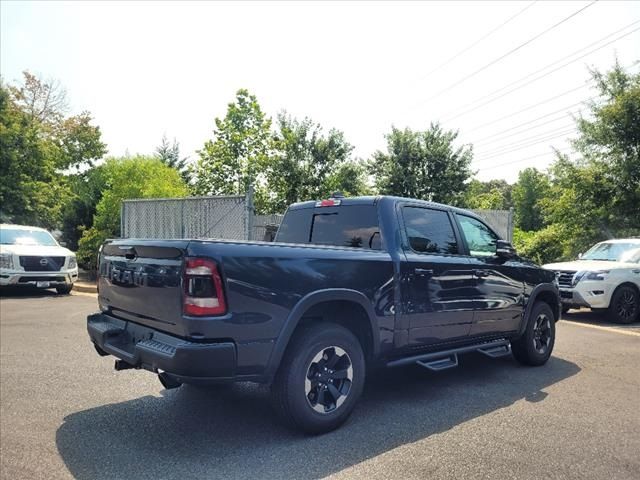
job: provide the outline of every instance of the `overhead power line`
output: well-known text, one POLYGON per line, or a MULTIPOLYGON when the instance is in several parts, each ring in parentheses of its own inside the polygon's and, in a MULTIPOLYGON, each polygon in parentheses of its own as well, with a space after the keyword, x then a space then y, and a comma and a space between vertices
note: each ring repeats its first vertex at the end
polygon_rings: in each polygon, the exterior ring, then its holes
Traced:
MULTIPOLYGON (((535 129, 541 127, 554 123, 560 120, 566 120, 567 116, 564 115, 553 120, 547 121, 535 126, 530 127, 525 130, 512 133, 508 135, 497 138, 492 140, 486 141, 473 142, 474 148, 479 146, 483 147, 490 144, 503 141, 508 138, 529 133, 529 130, 535 129)), ((567 128, 575 123, 569 123, 561 126, 557 126, 554 130, 562 129, 567 128)))
MULTIPOLYGON (((549 113, 511 127, 496 133, 488 136, 480 140, 479 143, 485 140, 519 128, 530 124, 558 113, 563 112, 566 114, 568 110, 576 106, 584 104, 584 102, 577 102, 575 103, 563 108, 549 113)), ((475 131, 483 127, 481 126, 471 131, 475 131)), ((477 141, 473 144, 478 143, 477 141)))
POLYGON ((486 34, 444 62, 437 67, 432 70, 422 77, 422 81, 423 80, 429 77, 434 73, 440 70, 447 65, 462 55, 476 46, 487 38, 506 25, 519 16, 535 4, 538 0, 535 0, 523 8, 486 34))
POLYGON ((568 150, 561 150, 553 149, 553 152, 547 152, 512 161, 502 163, 486 167, 480 168, 476 171, 483 171, 490 170, 501 167, 519 163, 537 158, 544 157, 542 156, 547 156, 553 153, 558 153, 563 154, 568 152, 568 150))
POLYGON ((427 103, 458 86, 476 75, 506 58, 521 49, 553 30, 571 19, 599 1, 600 0, 594 0, 582 8, 581 8, 573 12, 573 13, 522 43, 493 60, 444 89, 419 104, 427 103))
POLYGON ((569 61, 562 64, 551 70, 532 79, 501 94, 497 95, 512 86, 520 83, 537 74, 546 70, 594 45, 599 43, 624 30, 639 23, 640 19, 631 24, 591 44, 587 47, 581 49, 556 61, 509 84, 468 104, 453 111, 454 115, 444 115, 443 121, 449 121, 461 117, 516 91, 528 85, 544 78, 574 63, 583 58, 592 54, 640 30, 640 27, 621 35, 608 42, 593 49, 569 61), (473 106, 472 108, 466 108, 473 106))
MULTIPOLYGON (((580 86, 566 91, 562 93, 538 102, 530 106, 517 111, 494 120, 481 125, 470 130, 466 132, 467 134, 493 124, 520 114, 550 102, 579 90, 590 84, 590 82, 586 82, 580 86)), ((583 103, 579 102, 578 104, 583 103)))
POLYGON ((502 151, 492 153, 486 156, 481 156, 477 161, 481 163, 485 162, 490 159, 502 156, 527 148, 535 146, 540 144, 547 143, 548 141, 563 137, 565 137, 569 134, 578 131, 574 128, 561 132, 557 132, 553 135, 523 144, 515 146, 513 148, 502 151))
POLYGON ((566 127, 565 130, 560 131, 556 130, 537 135, 499 147, 484 153, 481 157, 484 159, 496 157, 519 149, 537 145, 546 141, 555 139, 576 131, 578 130, 574 124, 569 127, 566 127))

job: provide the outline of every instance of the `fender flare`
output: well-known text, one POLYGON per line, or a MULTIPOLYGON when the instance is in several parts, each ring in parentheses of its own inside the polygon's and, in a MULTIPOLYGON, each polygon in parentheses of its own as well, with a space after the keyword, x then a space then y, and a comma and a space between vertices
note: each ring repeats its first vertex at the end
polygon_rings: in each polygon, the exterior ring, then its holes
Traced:
POLYGON ((354 303, 362 306, 367 314, 371 329, 372 335, 372 352, 374 357, 378 355, 380 349, 379 332, 375 321, 376 317, 371 301, 362 293, 358 291, 349 289, 335 288, 337 289, 325 289, 312 292, 301 298, 290 312, 275 342, 265 374, 270 377, 275 374, 279 366, 285 351, 295 330, 303 316, 310 308, 321 303, 336 301, 345 301, 354 303))
POLYGON ((518 336, 521 336, 524 332, 528 323, 530 314, 538 296, 543 292, 551 292, 555 296, 557 303, 557 311, 555 312, 558 316, 556 321, 560 319, 560 298, 558 288, 554 285, 550 283, 543 283, 535 286, 529 296, 523 315, 523 319, 518 336))

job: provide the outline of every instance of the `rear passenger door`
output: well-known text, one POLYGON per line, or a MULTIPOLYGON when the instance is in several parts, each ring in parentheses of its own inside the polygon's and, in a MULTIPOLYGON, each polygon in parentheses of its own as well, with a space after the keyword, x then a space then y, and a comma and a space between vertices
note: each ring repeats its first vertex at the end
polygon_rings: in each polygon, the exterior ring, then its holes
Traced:
POLYGON ((402 324, 408 327, 408 345, 415 346, 440 343, 467 336, 473 320, 473 280, 469 259, 461 254, 459 242, 456 237, 450 213, 446 210, 409 204, 399 206, 399 217, 402 223, 403 247, 406 260, 401 266, 401 292, 403 308, 402 324))
POLYGON ((524 283, 523 273, 518 262, 503 259, 496 256, 496 243, 499 238, 492 229, 481 221, 473 217, 457 213, 455 215, 473 271, 474 283, 474 317, 470 335, 477 336, 505 333, 515 331, 520 327, 523 309, 524 283))

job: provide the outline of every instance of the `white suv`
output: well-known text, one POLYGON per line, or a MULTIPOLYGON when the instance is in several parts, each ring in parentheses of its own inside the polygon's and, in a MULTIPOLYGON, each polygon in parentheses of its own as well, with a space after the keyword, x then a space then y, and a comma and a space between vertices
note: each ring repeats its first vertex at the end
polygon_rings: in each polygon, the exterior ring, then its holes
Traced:
POLYGON ((39 288, 55 288, 60 295, 69 293, 78 277, 78 268, 75 254, 69 250, 61 246, 47 230, 37 227, 4 224, 0 226, 0 286, 31 286, 39 288))
POLYGON ((639 319, 640 313, 640 238, 609 240, 596 244, 576 261, 550 264, 544 265, 544 268, 556 271, 564 313, 571 308, 586 307, 596 310, 607 310, 607 316, 613 321, 620 323, 631 323, 639 319))

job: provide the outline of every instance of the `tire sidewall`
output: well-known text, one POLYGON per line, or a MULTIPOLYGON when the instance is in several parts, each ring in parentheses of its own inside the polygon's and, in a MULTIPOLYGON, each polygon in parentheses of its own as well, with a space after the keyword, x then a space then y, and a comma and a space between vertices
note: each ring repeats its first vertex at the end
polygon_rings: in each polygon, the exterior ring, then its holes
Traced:
POLYGON ((329 328, 316 335, 308 335, 301 338, 299 343, 295 346, 293 354, 288 360, 294 362, 287 379, 287 390, 290 396, 288 400, 291 412, 297 423, 308 431, 326 431, 337 427, 349 416, 362 392, 366 373, 364 356, 360 345, 356 337, 349 331, 337 325, 329 328), (335 346, 342 348, 350 357, 353 370, 353 378, 351 388, 343 404, 333 412, 322 414, 313 409, 306 398, 305 389, 305 383, 308 367, 316 354, 325 348, 335 346))
POLYGON ((528 356, 532 364, 539 365, 546 363, 552 352, 555 344, 556 330, 554 315, 549 305, 543 302, 537 302, 534 306, 531 312, 523 340, 524 340, 528 356), (546 351, 542 354, 535 349, 533 343, 535 331, 534 330, 537 319, 542 312, 546 315, 550 322, 551 337, 549 345, 546 351))
POLYGON ((633 288, 629 286, 625 285, 620 285, 615 291, 612 297, 609 311, 613 321, 617 323, 626 324, 636 322, 640 315, 640 307, 638 303, 640 299, 637 291, 633 288), (627 319, 619 316, 616 307, 622 296, 624 291, 629 291, 635 296, 636 310, 635 315, 627 319))

